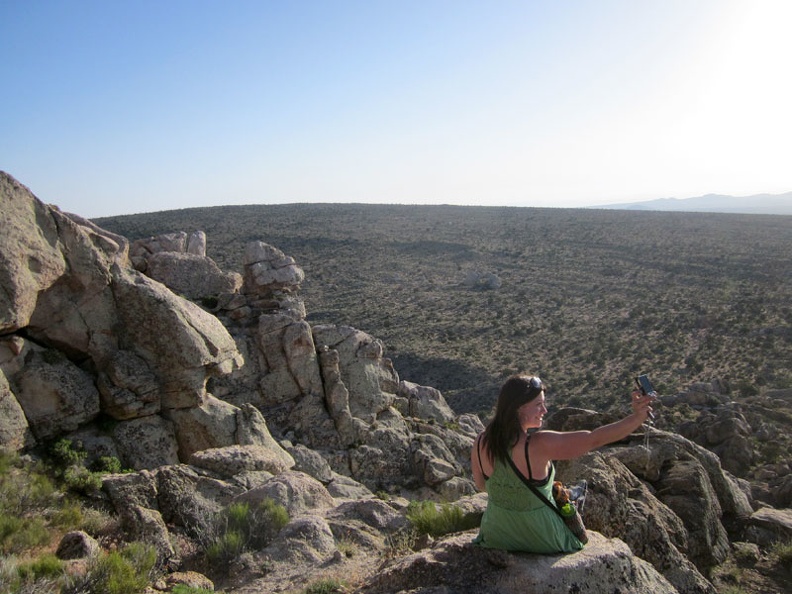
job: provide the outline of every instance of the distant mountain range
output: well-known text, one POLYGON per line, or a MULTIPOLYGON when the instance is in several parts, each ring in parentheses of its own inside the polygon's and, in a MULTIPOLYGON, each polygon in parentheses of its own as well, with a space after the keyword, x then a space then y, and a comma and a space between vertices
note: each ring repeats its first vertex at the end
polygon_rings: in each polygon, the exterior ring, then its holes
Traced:
POLYGON ((707 212, 757 214, 792 215, 792 191, 784 194, 762 194, 740 197, 712 194, 685 199, 667 198, 639 202, 598 206, 597 208, 610 209, 692 212, 707 212))

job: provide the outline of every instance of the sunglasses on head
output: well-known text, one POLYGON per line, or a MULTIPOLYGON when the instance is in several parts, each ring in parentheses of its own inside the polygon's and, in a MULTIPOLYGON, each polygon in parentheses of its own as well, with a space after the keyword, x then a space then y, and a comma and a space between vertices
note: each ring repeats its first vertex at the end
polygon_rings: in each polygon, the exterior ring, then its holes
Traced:
POLYGON ((542 389, 542 381, 539 377, 535 376, 530 378, 529 383, 532 388, 538 389, 542 389))

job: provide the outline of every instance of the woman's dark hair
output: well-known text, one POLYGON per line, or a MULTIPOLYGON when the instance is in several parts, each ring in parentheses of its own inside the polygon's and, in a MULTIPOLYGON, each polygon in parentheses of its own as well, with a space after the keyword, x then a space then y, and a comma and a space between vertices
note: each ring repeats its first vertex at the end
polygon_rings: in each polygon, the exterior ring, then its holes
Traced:
POLYGON ((541 394, 544 388, 539 378, 520 374, 509 377, 501 388, 496 406, 495 414, 487 426, 482 437, 483 444, 486 445, 493 459, 498 459, 506 463, 511 454, 511 450, 517 441, 522 430, 518 413, 518 409, 541 394))

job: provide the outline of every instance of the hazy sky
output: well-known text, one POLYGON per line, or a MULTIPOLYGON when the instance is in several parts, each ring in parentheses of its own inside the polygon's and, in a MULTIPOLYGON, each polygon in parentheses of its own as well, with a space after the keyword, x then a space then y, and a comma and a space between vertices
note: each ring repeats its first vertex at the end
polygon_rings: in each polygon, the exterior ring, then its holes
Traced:
POLYGON ((0 165, 44 201, 87 217, 224 204, 311 202, 494 204, 524 206, 579 206, 714 193, 738 195, 792 191, 792 33, 792 3, 788 0, 487 0, 254 0, 0 0, 0 165))

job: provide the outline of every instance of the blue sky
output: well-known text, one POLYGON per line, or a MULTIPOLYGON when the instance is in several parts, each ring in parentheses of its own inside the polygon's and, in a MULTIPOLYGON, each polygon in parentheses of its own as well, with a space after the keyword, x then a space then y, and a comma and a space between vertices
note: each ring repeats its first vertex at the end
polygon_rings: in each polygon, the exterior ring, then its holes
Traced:
POLYGON ((0 165, 44 201, 87 218, 221 204, 324 202, 485 204, 572 207, 714 193, 738 195, 792 191, 789 142, 792 137, 792 90, 787 63, 792 53, 792 3, 785 0, 401 1, 0 0, 0 165))

